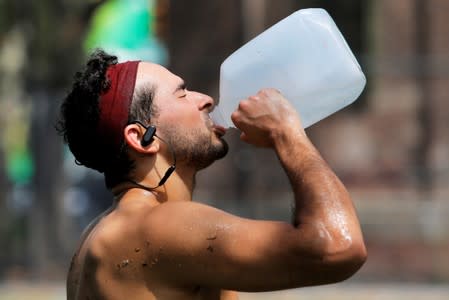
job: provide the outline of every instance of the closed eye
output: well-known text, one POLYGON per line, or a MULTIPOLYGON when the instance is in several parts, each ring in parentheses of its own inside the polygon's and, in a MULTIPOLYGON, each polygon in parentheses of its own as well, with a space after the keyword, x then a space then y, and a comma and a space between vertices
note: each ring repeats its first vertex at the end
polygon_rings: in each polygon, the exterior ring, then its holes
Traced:
POLYGON ((178 98, 182 98, 186 97, 187 93, 185 92, 187 92, 186 85, 184 81, 182 81, 176 88, 173 93, 174 94, 180 93, 182 90, 183 94, 178 98))
POLYGON ((184 98, 188 95, 187 94, 185 89, 184 94, 183 94, 178 98, 184 98))

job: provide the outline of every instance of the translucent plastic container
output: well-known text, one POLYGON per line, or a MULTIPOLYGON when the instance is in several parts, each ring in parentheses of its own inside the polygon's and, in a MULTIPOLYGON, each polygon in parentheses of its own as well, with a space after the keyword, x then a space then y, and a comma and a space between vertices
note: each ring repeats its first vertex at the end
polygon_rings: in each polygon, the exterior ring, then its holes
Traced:
POLYGON ((309 126, 350 104, 358 98, 365 86, 366 80, 361 68, 342 35, 332 19, 324 9, 304 9, 296 12, 274 25, 243 46, 231 55, 222 63, 220 71, 220 100, 218 106, 211 115, 214 121, 227 128, 234 126, 230 117, 240 101, 256 93, 263 88, 277 88, 293 104, 301 116, 304 127, 309 126))

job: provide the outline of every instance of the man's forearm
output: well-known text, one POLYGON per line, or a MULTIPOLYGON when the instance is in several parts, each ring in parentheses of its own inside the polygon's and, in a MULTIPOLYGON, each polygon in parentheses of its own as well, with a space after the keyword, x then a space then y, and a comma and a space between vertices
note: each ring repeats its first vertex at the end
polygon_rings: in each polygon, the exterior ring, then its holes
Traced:
POLYGON ((293 225, 301 231, 307 237, 313 237, 311 247, 323 247, 330 251, 339 251, 339 249, 327 249, 330 241, 339 241, 338 245, 344 248, 346 243, 351 244, 356 239, 362 239, 358 221, 351 199, 345 187, 323 159, 317 150, 312 144, 303 131, 295 132, 291 131, 276 137, 275 148, 282 165, 288 176, 294 192, 295 200, 295 205, 293 225))

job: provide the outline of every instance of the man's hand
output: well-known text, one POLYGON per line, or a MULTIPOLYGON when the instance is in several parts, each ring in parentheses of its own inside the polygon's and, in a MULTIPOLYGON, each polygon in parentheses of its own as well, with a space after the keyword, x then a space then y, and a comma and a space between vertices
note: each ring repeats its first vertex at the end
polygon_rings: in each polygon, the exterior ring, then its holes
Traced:
POLYGON ((242 131, 241 136, 241 140, 259 147, 273 147, 275 139, 289 131, 293 130, 299 133, 304 133, 304 131, 299 116, 292 105, 282 96, 280 92, 274 89, 263 89, 255 95, 241 101, 237 110, 232 114, 231 118, 235 125, 242 131))

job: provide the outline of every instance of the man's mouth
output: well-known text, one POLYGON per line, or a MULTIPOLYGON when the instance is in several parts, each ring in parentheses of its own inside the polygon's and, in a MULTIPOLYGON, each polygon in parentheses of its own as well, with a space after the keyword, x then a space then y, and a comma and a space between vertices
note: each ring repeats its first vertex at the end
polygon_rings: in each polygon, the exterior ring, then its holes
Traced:
POLYGON ((224 136, 226 133, 226 129, 223 127, 219 125, 214 124, 213 127, 213 131, 220 137, 224 136))
POLYGON ((218 136, 221 137, 225 135, 226 133, 226 128, 225 128, 222 126, 215 123, 212 119, 208 113, 207 118, 207 124, 210 129, 218 136))

